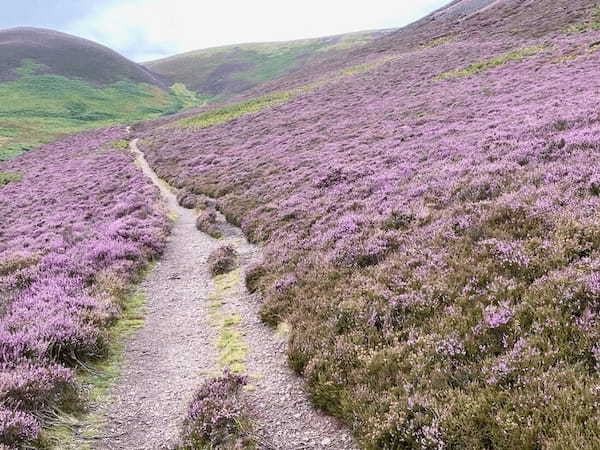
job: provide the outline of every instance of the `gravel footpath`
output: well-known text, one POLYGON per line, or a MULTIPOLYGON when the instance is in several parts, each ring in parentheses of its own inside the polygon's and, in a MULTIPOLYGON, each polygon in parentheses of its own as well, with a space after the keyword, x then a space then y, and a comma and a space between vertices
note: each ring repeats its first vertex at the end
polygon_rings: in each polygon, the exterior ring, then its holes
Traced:
MULTIPOLYGON (((354 449, 358 448, 347 430, 334 420, 314 408, 303 388, 304 382, 290 370, 287 364, 287 336, 276 332, 264 325, 259 319, 260 299, 259 295, 250 295, 241 281, 233 287, 220 310, 229 316, 238 316, 242 319, 238 329, 243 332, 244 339, 250 348, 245 363, 250 378, 249 382, 254 389, 248 392, 249 402, 252 407, 259 433, 273 449, 354 449)), ((259 248, 248 243, 240 229, 225 222, 222 216, 221 229, 226 235, 221 244, 229 244, 236 248, 240 256, 242 270, 249 266, 259 255, 259 248)))
POLYGON ((208 376, 219 372, 219 352, 215 345, 220 332, 214 317, 238 317, 239 322, 236 326, 249 350, 244 363, 252 388, 247 394, 256 428, 265 449, 358 449, 347 431, 334 420, 314 409, 303 389, 303 382, 287 367, 286 339, 262 324, 258 318, 259 298, 247 294, 241 275, 225 290, 216 316, 214 304, 216 287, 209 275, 206 261, 211 251, 222 245, 231 244, 239 251, 242 269, 259 256, 259 249, 247 242, 240 230, 228 224, 220 216, 220 226, 226 237, 216 240, 195 229, 196 212, 178 207, 173 191, 161 182, 146 162, 135 140, 130 147, 137 155, 137 163, 144 172, 160 188, 168 208, 177 215, 167 248, 160 261, 140 287, 147 300, 144 326, 131 338, 126 347, 122 377, 111 393, 111 399, 101 412, 106 416, 105 435, 98 440, 96 449, 168 449, 176 444, 179 428, 195 389, 208 376))
MULTIPOLYGON (((216 360, 216 350, 212 344, 216 335, 209 322, 205 309, 211 281, 205 267, 208 255, 215 245, 212 239, 202 233, 194 232, 195 214, 178 206, 174 195, 156 176, 138 153, 138 165, 159 187, 169 210, 177 215, 166 250, 159 262, 139 288, 146 298, 145 324, 130 340, 126 345, 124 365, 121 378, 111 394, 110 403, 103 412, 107 419, 106 436, 98 442, 97 449, 166 449, 176 442, 180 420, 184 418, 187 406, 203 374, 212 370, 216 360)), ((133 143, 132 150, 137 153, 137 146, 133 143)))

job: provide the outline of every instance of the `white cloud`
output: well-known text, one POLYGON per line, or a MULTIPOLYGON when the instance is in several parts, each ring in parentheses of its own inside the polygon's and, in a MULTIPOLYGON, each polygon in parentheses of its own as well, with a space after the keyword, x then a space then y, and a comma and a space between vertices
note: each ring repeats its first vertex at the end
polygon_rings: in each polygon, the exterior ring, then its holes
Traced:
POLYGON ((416 20, 450 0, 308 0, 292 1, 270 0, 122 0, 111 5, 98 8, 88 15, 70 24, 67 31, 105 44, 137 60, 222 45, 250 42, 276 41, 325 36, 355 31, 402 26, 416 20))

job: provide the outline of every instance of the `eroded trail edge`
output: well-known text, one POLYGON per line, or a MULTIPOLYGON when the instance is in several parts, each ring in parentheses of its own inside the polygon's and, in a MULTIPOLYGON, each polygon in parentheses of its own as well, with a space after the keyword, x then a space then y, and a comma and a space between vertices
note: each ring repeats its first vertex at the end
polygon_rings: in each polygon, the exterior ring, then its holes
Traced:
POLYGON ((195 229, 196 212, 178 206, 174 193, 151 169, 134 139, 130 148, 136 155, 136 163, 160 190, 170 212, 175 215, 173 230, 165 254, 140 287, 147 300, 146 324, 127 344, 122 378, 113 390, 110 404, 105 407, 107 420, 104 437, 96 448, 106 449, 167 449, 177 445, 178 430, 194 391, 203 380, 220 372, 222 368, 234 364, 249 376, 250 389, 246 393, 258 433, 265 448, 282 449, 357 449, 348 431, 333 419, 314 409, 303 389, 303 381, 287 367, 286 336, 269 329, 259 319, 260 299, 246 291, 243 281, 243 270, 261 255, 257 246, 249 244, 239 229, 227 223, 221 215, 219 226, 225 237, 217 240, 195 229), (223 245, 234 245, 240 256, 240 267, 235 271, 211 281, 206 261, 210 252, 223 245), (219 347, 224 335, 236 334, 243 351, 230 357, 219 347))

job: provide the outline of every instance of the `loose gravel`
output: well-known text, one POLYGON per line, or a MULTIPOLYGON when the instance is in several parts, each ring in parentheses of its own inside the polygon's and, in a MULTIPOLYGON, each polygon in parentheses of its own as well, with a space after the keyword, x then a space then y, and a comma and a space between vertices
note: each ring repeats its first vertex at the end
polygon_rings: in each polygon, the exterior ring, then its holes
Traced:
POLYGON ((101 412, 106 416, 105 432, 95 447, 99 449, 168 449, 176 445, 180 425, 195 389, 206 378, 219 372, 219 352, 215 344, 220 332, 216 317, 238 317, 236 327, 249 350, 243 362, 252 388, 247 391, 248 403, 263 448, 288 450, 313 449, 358 449, 346 428, 314 408, 303 388, 303 381, 287 367, 286 337, 265 326, 259 319, 260 298, 247 292, 241 274, 245 268, 260 256, 260 249, 248 243, 239 229, 228 224, 221 215, 218 221, 225 238, 216 240, 196 230, 195 221, 197 213, 177 205, 175 193, 159 179, 146 162, 135 140, 130 147, 137 156, 137 163, 144 172, 160 189, 168 209, 177 215, 167 248, 160 261, 140 287, 147 300, 144 326, 127 343, 122 377, 112 391, 110 400, 101 412), (234 245, 240 255, 238 274, 223 292, 215 312, 215 292, 220 290, 210 277, 206 260, 213 249, 226 244, 234 245))

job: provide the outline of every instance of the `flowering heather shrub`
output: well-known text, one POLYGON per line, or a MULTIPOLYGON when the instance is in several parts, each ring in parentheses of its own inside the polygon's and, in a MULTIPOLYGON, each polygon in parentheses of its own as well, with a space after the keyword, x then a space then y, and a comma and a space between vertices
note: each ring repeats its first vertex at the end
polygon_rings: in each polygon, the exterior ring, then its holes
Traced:
POLYGON ((208 264, 210 273, 214 276, 223 274, 231 271, 236 267, 238 260, 238 254, 234 247, 230 245, 226 245, 218 248, 211 252, 208 258, 208 264))
POLYGON ((211 379, 204 383, 195 394, 189 407, 187 416, 183 425, 181 450, 196 450, 208 448, 241 449, 256 448, 249 434, 249 425, 246 409, 241 394, 242 387, 246 385, 247 381, 245 376, 236 375, 226 371, 222 377, 211 379))
MULTIPOLYGON (((17 410, 8 409, 0 405, 0 431, 3 442, 7 445, 23 442, 30 441, 36 438, 40 431, 39 421, 35 417, 17 410)), ((0 448, 12 448, 10 447, 5 447, 0 441, 0 448)))
POLYGON ((436 36, 414 28, 383 39, 360 51, 405 51, 397 58, 368 71, 343 78, 258 113, 199 129, 164 127, 148 133, 147 157, 156 170, 219 200, 219 208, 253 240, 265 243, 265 259, 255 282, 264 297, 262 316, 269 321, 284 320, 292 326, 288 356, 293 367, 307 378, 313 401, 350 424, 368 449, 415 448, 597 448, 600 431, 600 382, 598 342, 600 335, 600 179, 599 52, 587 50, 600 39, 600 32, 564 33, 564 26, 588 16, 593 1, 506 0, 445 30, 435 28, 437 36, 454 35, 455 40, 433 48, 419 47, 436 36), (462 77, 438 80, 438 75, 502 56, 513 49, 542 47, 543 51, 462 77), (552 61, 575 53, 578 57, 559 64, 552 61))
POLYGON ((196 221, 196 228, 200 231, 205 233, 216 239, 221 238, 222 234, 219 229, 217 223, 217 214, 215 210, 210 208, 205 211, 201 213, 198 217, 196 221))
POLYGON ((70 369, 56 365, 51 365, 46 367, 36 366, 31 363, 25 363, 17 367, 4 367, 0 374, 0 403, 7 407, 29 410, 42 410, 56 401, 58 396, 68 394, 73 386, 73 374, 70 369))
MULTIPOLYGON (((177 200, 180 206, 189 209, 214 209, 216 205, 215 201, 207 196, 195 194, 192 190, 182 189, 177 195, 177 200)), ((216 222, 216 216, 215 219, 216 222)))
POLYGON ((184 208, 193 209, 197 207, 198 200, 196 195, 186 189, 182 189, 177 195, 177 200, 178 204, 184 208))
POLYGON ((21 182, 6 184, 0 191, 0 402, 0 443, 11 446, 36 438, 45 412, 69 398, 75 388, 74 369, 80 360, 102 356, 106 349, 106 329, 119 314, 119 305, 113 297, 117 292, 114 286, 127 284, 145 264, 162 250, 167 230, 167 222, 159 205, 155 188, 132 163, 132 158, 127 152, 110 148, 104 144, 126 137, 124 128, 114 128, 76 135, 2 164, 0 170, 22 174, 21 182))
POLYGON ((258 291, 260 286, 260 282, 262 278, 266 275, 266 269, 262 263, 256 263, 247 268, 245 272, 245 284, 247 289, 250 293, 254 293, 258 291))

